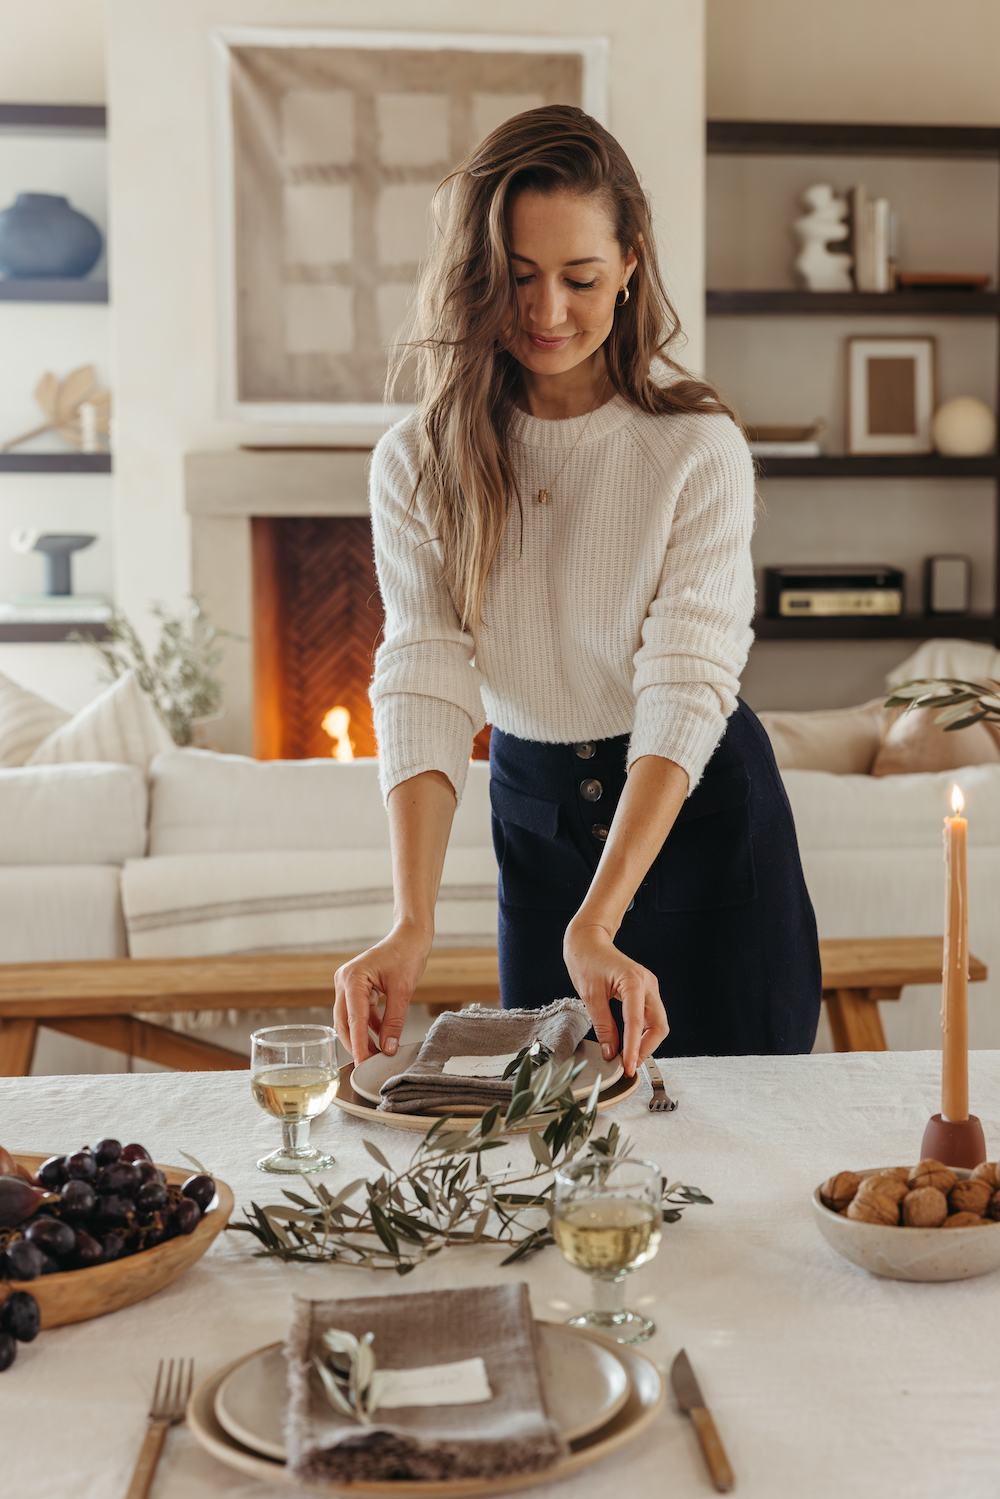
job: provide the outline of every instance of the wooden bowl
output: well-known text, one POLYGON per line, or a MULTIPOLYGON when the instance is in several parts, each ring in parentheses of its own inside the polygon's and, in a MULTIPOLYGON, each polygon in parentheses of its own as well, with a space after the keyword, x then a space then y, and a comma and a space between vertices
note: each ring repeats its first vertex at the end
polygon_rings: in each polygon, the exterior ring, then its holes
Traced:
MULTIPOLYGON (((181 1235, 152 1248, 108 1264, 42 1276, 28 1282, 0 1281, 0 1291, 28 1291, 39 1304, 42 1330, 101 1316, 138 1302, 177 1280, 205 1253, 218 1234, 225 1228, 234 1206, 233 1193, 226 1183, 216 1179, 217 1205, 202 1217, 191 1235, 181 1235)), ((49 1155, 15 1153, 14 1159, 34 1173, 49 1155)), ((192 1173, 192 1169, 160 1166, 169 1183, 182 1184, 192 1173)))

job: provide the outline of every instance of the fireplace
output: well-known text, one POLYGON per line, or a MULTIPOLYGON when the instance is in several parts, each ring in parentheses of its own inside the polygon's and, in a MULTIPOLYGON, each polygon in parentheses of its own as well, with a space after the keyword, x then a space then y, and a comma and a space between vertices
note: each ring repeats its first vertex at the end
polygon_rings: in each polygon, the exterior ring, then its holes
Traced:
MULTIPOLYGON (((368 691, 375 652, 382 638, 384 615, 375 572, 370 521, 366 515, 254 516, 252 522, 254 677, 254 754, 261 759, 321 757, 351 758, 377 754, 368 691)), ((473 758, 488 758, 489 727, 476 737, 473 758)))

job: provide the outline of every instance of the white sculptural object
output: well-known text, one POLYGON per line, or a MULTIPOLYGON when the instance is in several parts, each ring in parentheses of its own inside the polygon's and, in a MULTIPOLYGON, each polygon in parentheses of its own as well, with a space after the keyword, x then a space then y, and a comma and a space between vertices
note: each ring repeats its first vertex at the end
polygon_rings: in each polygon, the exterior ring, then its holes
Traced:
POLYGON ((838 197, 829 184, 817 184, 805 189, 801 199, 810 211, 804 216, 795 221, 794 228, 803 246, 794 264, 810 291, 849 292, 854 289, 850 274, 852 259, 851 254, 831 252, 826 245, 847 239, 850 231, 847 219, 849 209, 846 199, 838 197))

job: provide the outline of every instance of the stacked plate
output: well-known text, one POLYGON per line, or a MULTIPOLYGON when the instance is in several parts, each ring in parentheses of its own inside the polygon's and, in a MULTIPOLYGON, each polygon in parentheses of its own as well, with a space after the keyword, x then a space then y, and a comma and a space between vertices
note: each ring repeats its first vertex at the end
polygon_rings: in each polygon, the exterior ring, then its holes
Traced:
MULTIPOLYGON (((502 1493, 563 1477, 606 1457, 637 1437, 655 1417, 664 1400, 663 1380, 652 1362, 633 1349, 613 1344, 597 1336, 562 1324, 536 1323, 540 1374, 547 1407, 571 1449, 568 1457, 547 1470, 490 1481, 481 1479, 434 1482, 402 1480, 376 1483, 309 1483, 309 1492, 333 1495, 364 1495, 368 1499, 395 1499, 396 1495, 424 1499, 460 1499, 467 1495, 502 1493)), ((286 1370, 281 1344, 273 1344, 237 1359, 203 1382, 192 1395, 187 1412, 188 1427, 205 1450, 230 1467, 270 1483, 297 1485, 287 1471, 283 1431, 286 1401, 286 1370)))
MULTIPOLYGON (((400 1045, 395 1057, 389 1058, 379 1053, 359 1065, 350 1064, 341 1069, 338 1093, 334 1101, 343 1110, 358 1117, 369 1118, 376 1112, 381 1098, 381 1088, 390 1078, 406 1070, 415 1060, 420 1048, 420 1042, 400 1045)), ((604 1109, 630 1096, 639 1086, 639 1072, 632 1078, 625 1076, 620 1055, 608 1062, 603 1060, 598 1042, 582 1041, 573 1058, 585 1066, 573 1085, 574 1096, 581 1100, 588 1097, 597 1078, 602 1080, 597 1108, 604 1109)), ((425 1132, 435 1115, 377 1112, 378 1122, 392 1128, 425 1132)), ((453 1120, 453 1128, 470 1127, 482 1114, 482 1109, 459 1106, 446 1111, 453 1120)), ((524 1123, 513 1128, 510 1132, 520 1132, 534 1126, 524 1123)))

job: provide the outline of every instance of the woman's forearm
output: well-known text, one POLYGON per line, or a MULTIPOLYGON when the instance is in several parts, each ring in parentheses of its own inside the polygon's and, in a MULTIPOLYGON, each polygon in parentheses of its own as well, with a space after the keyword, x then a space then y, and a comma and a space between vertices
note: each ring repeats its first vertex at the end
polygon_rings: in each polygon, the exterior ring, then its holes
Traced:
POLYGON ((575 918, 575 922, 601 926, 613 938, 620 926, 626 910, 669 833, 688 793, 689 781, 687 773, 673 761, 649 754, 637 760, 631 768, 590 890, 575 918))
POLYGON ((453 787, 445 774, 428 770, 399 784, 390 793, 388 799, 394 894, 394 924, 410 926, 426 935, 429 943, 434 931, 434 911, 441 880, 446 850, 457 803, 453 787))

